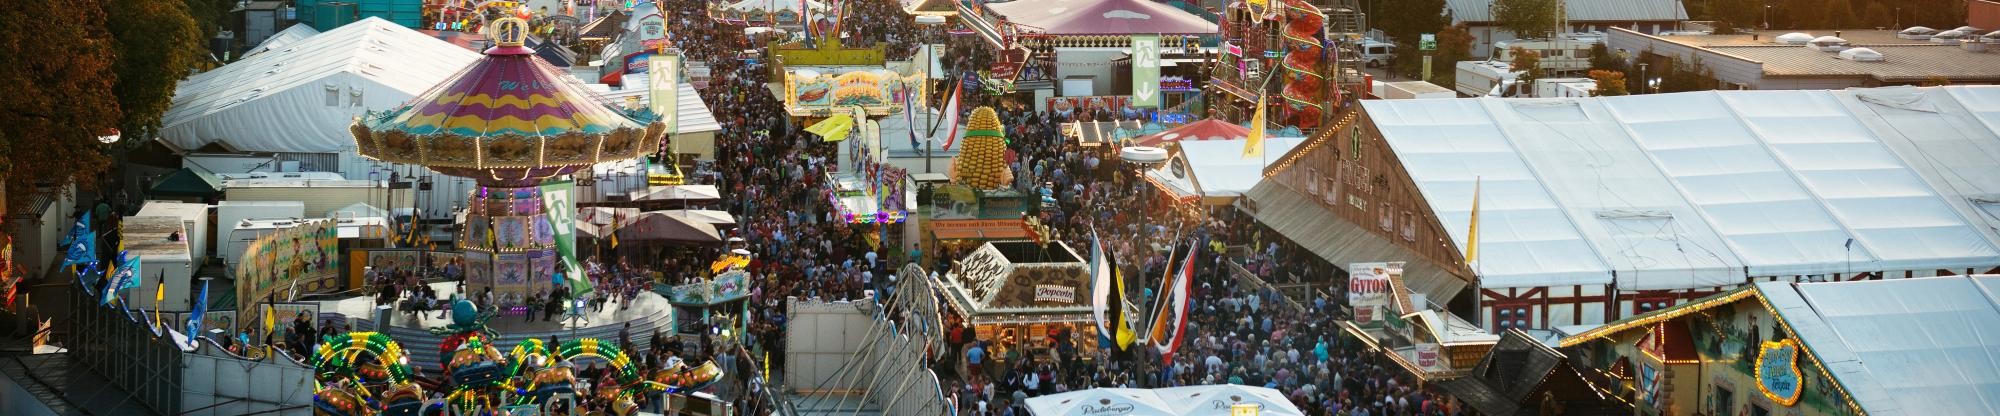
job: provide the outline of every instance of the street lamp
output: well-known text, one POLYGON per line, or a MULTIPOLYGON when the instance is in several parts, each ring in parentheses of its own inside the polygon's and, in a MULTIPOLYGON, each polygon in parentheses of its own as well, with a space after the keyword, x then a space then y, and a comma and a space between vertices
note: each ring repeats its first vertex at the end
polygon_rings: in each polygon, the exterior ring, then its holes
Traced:
POLYGON ((99 131, 96 136, 100 143, 107 145, 117 143, 121 138, 121 132, 115 128, 106 128, 106 129, 99 131))
POLYGON ((1641 62, 1637 64, 1640 74, 1639 79, 1642 81, 1640 94, 1646 94, 1646 89, 1650 83, 1649 78, 1646 77, 1648 64, 1644 62, 1641 62))
MULTIPOLYGON (((929 44, 927 40, 925 46, 926 55, 923 78, 926 85, 931 85, 933 68, 935 61, 934 55, 937 45, 929 44)), ((925 133, 923 155, 925 162, 925 173, 933 173, 932 163, 933 156, 931 135, 935 133, 935 128, 931 128, 925 133)), ((915 17, 915 23, 921 26, 932 27, 943 24, 945 20, 944 16, 925 15, 915 17)), ((931 118, 934 125, 937 114, 933 113, 931 118)), ((908 127, 914 131, 918 126, 912 125, 908 127)), ((928 103, 924 103, 924 107, 928 108, 928 103)), ((915 120, 911 116, 908 120, 915 120)))

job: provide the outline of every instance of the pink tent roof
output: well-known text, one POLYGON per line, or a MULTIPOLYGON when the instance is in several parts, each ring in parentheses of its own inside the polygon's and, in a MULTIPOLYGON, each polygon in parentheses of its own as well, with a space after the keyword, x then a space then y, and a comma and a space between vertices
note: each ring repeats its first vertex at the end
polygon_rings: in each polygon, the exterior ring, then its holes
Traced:
POLYGON ((1163 146, 1167 143, 1183 140, 1234 140, 1246 138, 1250 132, 1248 128, 1215 119, 1204 119, 1155 134, 1139 137, 1133 141, 1133 145, 1158 147, 1163 146))
POLYGON ((1059 35, 1195 34, 1211 34, 1217 31, 1216 24, 1172 6, 1147 0, 1019 0, 1005 3, 987 3, 986 7, 994 12, 1007 17, 1010 22, 1042 29, 1048 34, 1059 35))

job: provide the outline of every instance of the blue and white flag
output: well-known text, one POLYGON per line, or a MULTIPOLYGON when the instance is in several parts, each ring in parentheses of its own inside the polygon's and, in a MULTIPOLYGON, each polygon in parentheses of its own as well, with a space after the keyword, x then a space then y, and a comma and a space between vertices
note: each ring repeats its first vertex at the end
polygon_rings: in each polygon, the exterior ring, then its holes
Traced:
POLYGON ((114 271, 107 276, 105 288, 100 295, 100 305, 108 305, 121 291, 140 286, 137 275, 140 276, 141 258, 136 256, 126 260, 127 252, 122 251, 118 254, 120 261, 114 271))
POLYGON ((186 325, 186 333, 190 339, 199 336, 202 328, 202 324, 209 301, 208 296, 209 290, 208 281, 204 280, 199 295, 198 301, 194 305, 186 325))
POLYGON ((72 265, 83 264, 96 260, 96 239, 94 231, 90 228, 91 218, 91 212, 86 210, 73 227, 69 234, 65 235, 61 242, 61 246, 65 248, 65 255, 61 267, 68 267, 72 265))

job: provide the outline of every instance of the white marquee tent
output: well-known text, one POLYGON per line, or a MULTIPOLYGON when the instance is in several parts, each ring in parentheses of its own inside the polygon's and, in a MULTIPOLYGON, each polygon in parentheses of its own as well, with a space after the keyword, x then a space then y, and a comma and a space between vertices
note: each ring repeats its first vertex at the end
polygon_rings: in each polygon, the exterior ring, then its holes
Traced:
POLYGON ((267 51, 281 49, 308 38, 322 33, 307 24, 299 23, 274 34, 243 54, 248 56, 267 51))
POLYGON ((1873 415, 2000 414, 2000 360, 2000 296, 2000 276, 1979 276, 1834 283, 1761 283, 1756 286, 1763 298, 1860 408, 1873 415))
POLYGON ((1878 271, 1891 278, 1985 271, 2000 265, 2000 95, 2000 87, 1904 88, 1833 91, 1719 91, 1601 98, 1370 100, 1362 104, 1458 248, 1465 246, 1475 181, 1481 183, 1481 285, 1488 289, 1612 284, 1623 291, 1737 286, 1751 280, 1822 280, 1878 271))
POLYGON ((379 18, 368 18, 183 80, 162 120, 160 137, 174 145, 188 150, 218 141, 242 151, 278 153, 289 160, 305 160, 306 170, 339 172, 352 179, 366 179, 370 166, 354 155, 349 125, 367 110, 388 110, 433 87, 478 59, 478 54, 379 18))

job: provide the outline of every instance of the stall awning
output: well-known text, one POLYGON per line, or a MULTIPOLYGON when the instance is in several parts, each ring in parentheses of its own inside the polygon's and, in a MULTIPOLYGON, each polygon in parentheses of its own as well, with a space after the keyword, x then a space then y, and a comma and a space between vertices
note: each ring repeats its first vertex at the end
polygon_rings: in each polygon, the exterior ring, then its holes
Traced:
POLYGON ((1065 137, 1073 138, 1082 146, 1099 146, 1109 144, 1114 144, 1123 137, 1137 136, 1145 125, 1139 121, 1084 121, 1065 123, 1061 124, 1061 130, 1065 137))
POLYGON ((179 196, 202 197, 211 196, 219 192, 221 188, 221 182, 215 175, 184 168, 173 173, 155 184, 149 193, 156 196, 179 196))

